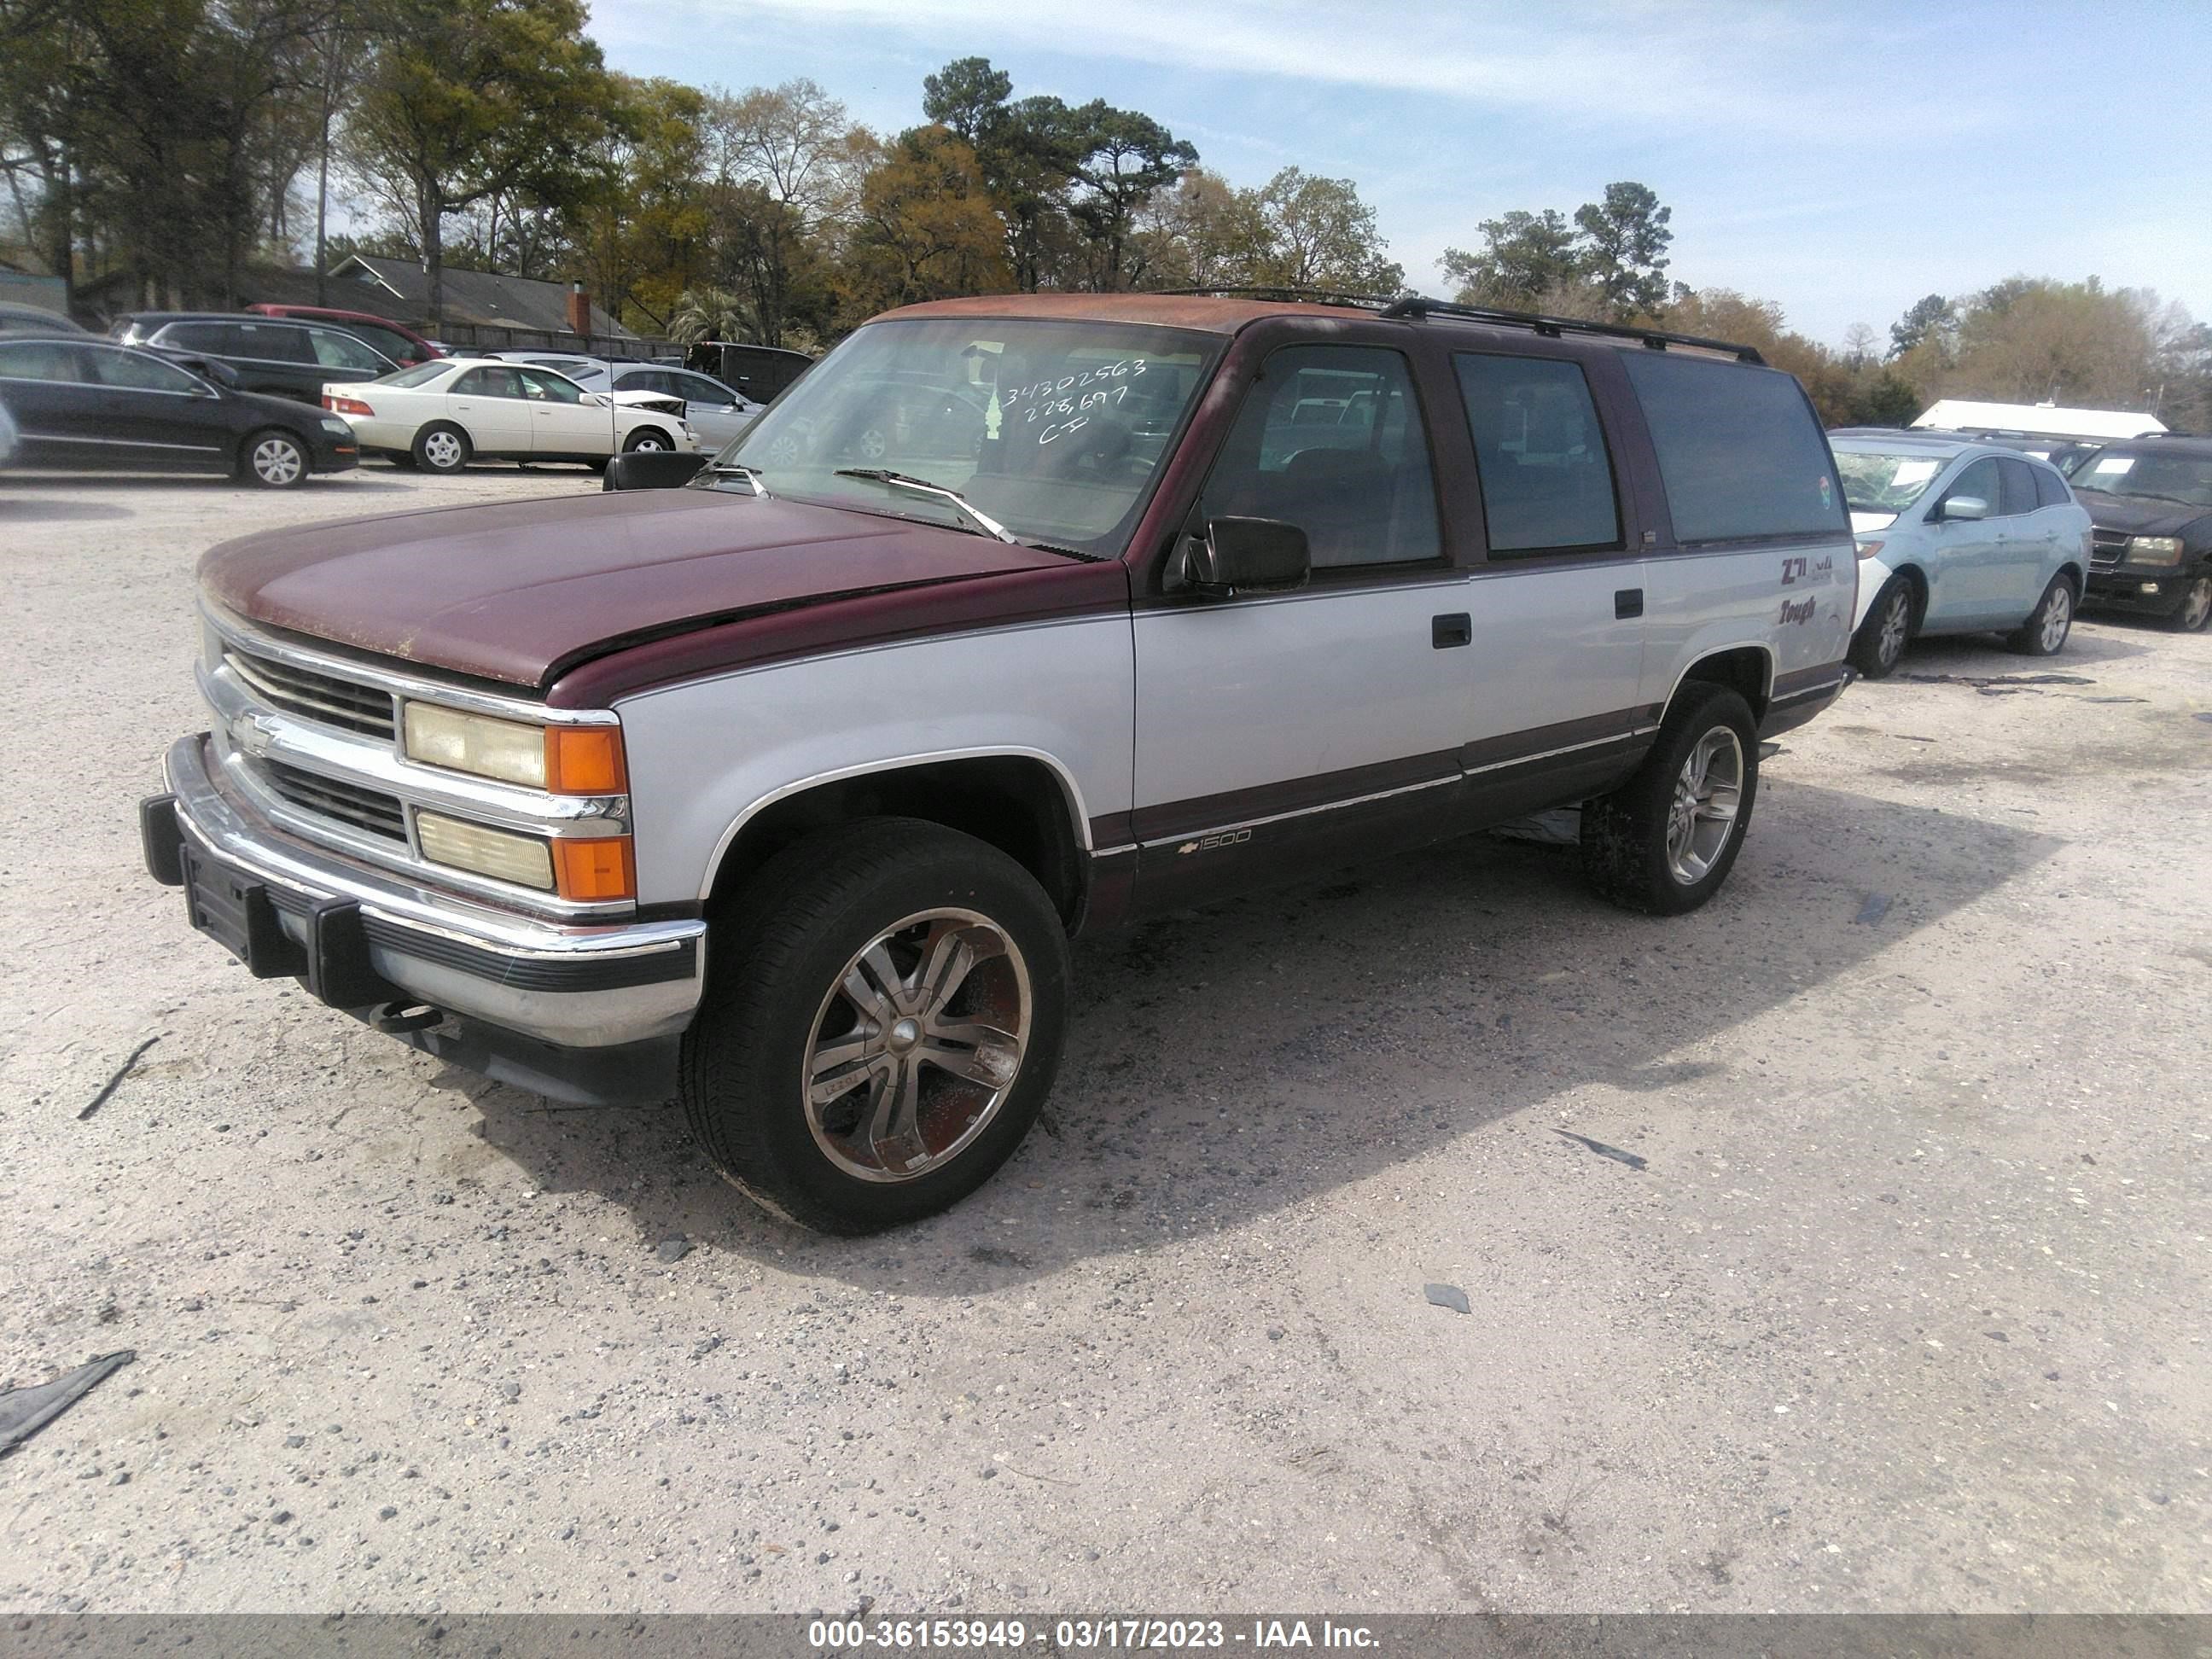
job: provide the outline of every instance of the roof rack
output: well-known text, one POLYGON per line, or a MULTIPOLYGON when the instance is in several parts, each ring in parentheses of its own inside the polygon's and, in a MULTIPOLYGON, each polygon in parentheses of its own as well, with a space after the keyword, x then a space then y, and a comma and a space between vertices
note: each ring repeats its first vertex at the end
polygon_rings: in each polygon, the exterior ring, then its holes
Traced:
POLYGON ((1765 364, 1758 349, 1733 343, 1663 330, 1565 318, 1407 295, 1395 298, 1283 286, 1209 286, 1152 291, 1180 296, 1246 298, 1283 302, 1309 302, 1368 311, 1384 318, 1418 321, 1435 314, 1495 325, 1528 328, 1540 335, 1555 338, 1570 332, 1635 340, 1655 350, 1679 345, 1726 354, 1749 363, 1765 364))
POLYGON ((1248 285, 1241 286, 1212 286, 1150 290, 1146 292, 1183 297, 1247 298, 1280 302, 1304 302, 1344 307, 1382 313, 1394 303, 1390 298, 1331 290, 1273 285, 1248 285))
POLYGON ((1763 365, 1765 361, 1758 349, 1720 340, 1668 331, 1455 303, 1413 295, 1392 302, 1381 312, 1382 316, 1419 320, 1435 314, 1492 324, 1528 328, 1543 336, 1556 338, 1569 331, 1638 341, 1649 349, 1663 350, 1673 344, 1727 354, 1746 362, 1763 365))

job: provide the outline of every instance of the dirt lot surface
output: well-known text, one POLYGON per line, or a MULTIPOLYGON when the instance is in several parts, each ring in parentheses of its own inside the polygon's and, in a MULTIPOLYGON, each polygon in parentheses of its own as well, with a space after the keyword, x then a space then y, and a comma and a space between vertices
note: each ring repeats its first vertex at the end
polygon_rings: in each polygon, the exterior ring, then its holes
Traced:
POLYGON ((1921 646, 1896 680, 1858 687, 1769 762, 1748 847, 1722 898, 1686 920, 1632 919, 1587 896, 1564 851, 1486 838, 1080 945, 1073 1048, 1044 1132, 956 1214, 872 1242, 825 1242, 757 1214, 691 1152, 675 1109, 570 1111, 441 1066, 226 960, 139 868, 133 810, 171 738, 202 723, 191 678, 192 562, 228 534, 354 513, 598 487, 583 471, 416 479, 376 469, 278 496, 207 484, 0 477, 0 552, 18 689, 0 970, 11 1034, 0 1062, 0 1381, 23 1385, 126 1346, 137 1359, 0 1466, 0 1604, 14 1609, 2212 1609, 2212 1151, 2205 1061, 2212 984, 2212 638, 2097 621, 2048 665, 1976 642, 1921 646), (128 1054, 159 1037, 94 1115, 82 1115, 128 1054), (1425 1301, 1427 1283, 1459 1287, 1467 1315, 1425 1301), (1977 685, 2047 669, 2083 683, 1977 685))

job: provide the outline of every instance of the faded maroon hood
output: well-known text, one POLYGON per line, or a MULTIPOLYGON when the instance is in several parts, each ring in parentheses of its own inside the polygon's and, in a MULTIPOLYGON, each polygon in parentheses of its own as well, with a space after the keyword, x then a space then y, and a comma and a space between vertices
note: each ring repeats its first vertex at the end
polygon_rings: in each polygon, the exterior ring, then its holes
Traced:
POLYGON ((696 489, 557 497, 349 520, 259 533, 214 547, 198 567, 203 591, 217 604, 251 621, 411 662, 536 688, 558 671, 612 648, 717 621, 852 595, 1056 567, 1082 569, 1063 556, 937 527, 801 503, 696 489))

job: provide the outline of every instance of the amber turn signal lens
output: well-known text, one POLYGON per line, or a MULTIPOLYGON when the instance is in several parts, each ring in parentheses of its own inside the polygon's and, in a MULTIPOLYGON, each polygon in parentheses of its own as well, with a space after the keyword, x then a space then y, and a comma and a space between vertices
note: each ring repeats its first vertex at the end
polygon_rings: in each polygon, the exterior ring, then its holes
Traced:
POLYGON ((566 727, 553 726, 546 729, 546 788, 555 793, 607 796, 624 793, 628 785, 620 730, 611 726, 566 727))
POLYGON ((601 839, 557 838, 551 842, 557 891, 563 899, 577 902, 630 899, 635 896, 635 874, 631 840, 627 836, 601 839))

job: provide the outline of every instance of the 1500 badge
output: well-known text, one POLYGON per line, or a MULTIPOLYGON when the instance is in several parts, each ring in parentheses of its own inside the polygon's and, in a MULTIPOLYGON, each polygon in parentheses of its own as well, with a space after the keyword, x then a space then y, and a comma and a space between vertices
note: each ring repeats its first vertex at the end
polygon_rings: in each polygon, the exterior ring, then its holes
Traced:
POLYGON ((1182 843, 1176 848, 1179 856, 1201 852, 1215 850, 1247 842, 1252 838, 1252 830, 1246 829, 1218 833, 1182 843))

